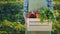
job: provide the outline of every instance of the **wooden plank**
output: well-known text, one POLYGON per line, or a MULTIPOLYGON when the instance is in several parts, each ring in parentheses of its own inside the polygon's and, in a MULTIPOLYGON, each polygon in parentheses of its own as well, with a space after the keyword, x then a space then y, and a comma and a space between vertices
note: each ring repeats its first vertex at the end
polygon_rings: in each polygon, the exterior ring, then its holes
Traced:
POLYGON ((30 31, 51 31, 52 29, 52 23, 44 22, 45 23, 40 23, 40 20, 38 19, 31 19, 27 18, 26 23, 27 21, 27 30, 30 31))

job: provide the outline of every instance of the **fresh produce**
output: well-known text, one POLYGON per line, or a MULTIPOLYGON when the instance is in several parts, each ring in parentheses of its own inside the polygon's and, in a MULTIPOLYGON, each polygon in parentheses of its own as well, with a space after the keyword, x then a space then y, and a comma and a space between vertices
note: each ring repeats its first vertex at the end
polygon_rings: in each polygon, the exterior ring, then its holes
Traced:
POLYGON ((46 20, 55 22, 56 19, 54 11, 49 8, 43 8, 39 13, 40 19, 42 22, 46 20))
POLYGON ((39 13, 38 12, 40 11, 36 10, 35 12, 36 18, 39 18, 39 13))
POLYGON ((36 18, 36 15, 32 12, 34 11, 30 11, 29 14, 29 18, 36 18))
MULTIPOLYGON (((42 8, 40 12, 39 11, 40 21, 43 22, 47 20, 49 24, 50 23, 52 22, 52 32, 54 32, 56 33, 56 24, 57 20, 56 19, 56 13, 52 10, 49 8, 42 8)), ((53 34, 54 33, 52 33, 52 34, 53 34)))

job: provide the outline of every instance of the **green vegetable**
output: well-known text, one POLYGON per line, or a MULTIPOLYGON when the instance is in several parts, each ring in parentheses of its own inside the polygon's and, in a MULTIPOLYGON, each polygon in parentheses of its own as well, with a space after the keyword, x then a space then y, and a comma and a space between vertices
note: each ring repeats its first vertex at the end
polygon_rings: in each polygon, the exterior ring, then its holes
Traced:
POLYGON ((54 22, 56 19, 54 11, 50 10, 52 9, 47 8, 43 8, 41 12, 40 10, 40 19, 41 21, 48 20, 49 22, 49 20, 54 22))

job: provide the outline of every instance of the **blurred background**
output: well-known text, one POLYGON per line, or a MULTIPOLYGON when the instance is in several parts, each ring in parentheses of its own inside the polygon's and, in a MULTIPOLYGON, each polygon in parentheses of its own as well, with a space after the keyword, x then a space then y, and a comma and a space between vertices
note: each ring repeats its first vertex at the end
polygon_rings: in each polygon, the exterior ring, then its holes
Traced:
POLYGON ((52 4, 53 2, 53 7, 56 14, 56 19, 57 21, 54 26, 55 26, 54 30, 55 29, 54 33, 53 31, 52 34, 60 34, 60 0, 53 0, 52 4))
MULTIPOLYGON (((0 34, 6 34, 4 33, 9 34, 25 34, 25 21, 23 15, 23 10, 24 6, 23 8, 24 4, 24 0, 0 0, 0 34)), ((60 0, 53 0, 52 4, 53 2, 53 6, 54 12, 55 12, 57 17, 56 16, 57 20, 56 18, 57 22, 53 24, 54 29, 53 27, 52 32, 52 34, 60 34, 60 0)))
POLYGON ((25 23, 24 25, 25 22, 23 16, 23 4, 24 0, 0 0, 0 34, 25 34, 25 23))

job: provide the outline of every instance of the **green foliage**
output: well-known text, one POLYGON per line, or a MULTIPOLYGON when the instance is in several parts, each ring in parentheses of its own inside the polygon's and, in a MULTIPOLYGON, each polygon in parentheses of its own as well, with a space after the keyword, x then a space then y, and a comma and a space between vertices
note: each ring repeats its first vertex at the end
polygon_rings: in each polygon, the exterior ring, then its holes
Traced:
POLYGON ((54 11, 50 10, 52 9, 47 8, 43 8, 41 12, 40 10, 40 17, 41 21, 48 20, 49 21, 53 21, 53 23, 56 19, 54 11))
POLYGON ((55 25, 56 29, 57 32, 55 33, 60 34, 60 10, 56 11, 59 13, 57 15, 59 16, 56 16, 56 21, 57 21, 55 25))
POLYGON ((4 32, 3 33, 3 34, 6 33, 7 34, 11 34, 9 33, 13 34, 17 34, 20 33, 18 34, 22 33, 19 31, 24 31, 25 30, 25 26, 21 24, 19 23, 21 22, 11 22, 7 20, 4 20, 0 25, 0 33, 4 32))
POLYGON ((0 0, 1 1, 17 1, 15 0, 0 0))
POLYGON ((60 11, 56 11, 58 12, 58 16, 56 16, 56 19, 59 23, 60 21, 60 11))
POLYGON ((0 4, 0 20, 3 19, 1 20, 8 19, 9 21, 13 20, 11 21, 16 21, 18 17, 14 15, 19 14, 20 10, 20 8, 23 8, 19 6, 21 5, 19 4, 11 4, 7 3, 9 4, 0 4))
MULTIPOLYGON (((1 32, 4 32, 2 34, 22 34, 21 32, 24 32, 25 29, 24 23, 25 23, 24 18, 23 18, 23 4, 20 4, 20 3, 9 3, 9 2, 8 3, 5 3, 5 4, 3 3, 3 4, 0 3, 0 34, 1 34, 1 32), (4 33, 5 32, 5 33, 4 33)), ((6 0, 7 1, 7 0, 6 0)), ((24 34, 24 33, 23 34, 24 34)))
POLYGON ((23 6, 20 4, 14 4, 8 3, 6 4, 0 4, 0 21, 4 21, 2 20, 6 19, 12 22, 20 20, 22 21, 20 22, 24 24, 23 20, 24 22, 23 14, 23 10, 22 12, 23 6), (17 14, 18 14, 18 15, 17 16, 17 14))
POLYGON ((54 10, 60 10, 60 4, 55 4, 54 6, 54 10))
POLYGON ((47 20, 49 24, 50 23, 52 22, 52 32, 55 32, 56 28, 56 16, 54 11, 49 8, 43 8, 41 12, 40 10, 40 20, 43 22, 47 20))

